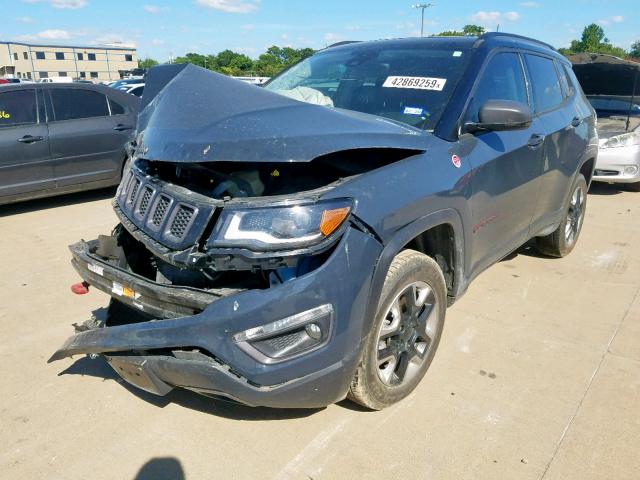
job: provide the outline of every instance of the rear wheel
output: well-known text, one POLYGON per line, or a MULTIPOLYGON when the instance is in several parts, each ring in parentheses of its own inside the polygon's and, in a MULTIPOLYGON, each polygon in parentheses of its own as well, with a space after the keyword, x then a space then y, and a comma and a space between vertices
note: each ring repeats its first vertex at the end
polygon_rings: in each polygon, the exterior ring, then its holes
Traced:
POLYGON ((587 194, 587 186, 586 181, 582 175, 579 175, 573 188, 566 211, 566 214, 559 226, 554 232, 544 237, 538 237, 536 240, 537 249, 542 253, 550 256, 559 257, 563 257, 569 254, 573 249, 580 234, 583 223, 586 210, 587 194))
POLYGON ((412 392, 425 374, 431 363, 438 345, 443 328, 446 306, 446 286, 440 267, 433 259, 416 251, 404 250, 395 257, 386 276, 378 311, 371 331, 365 343, 361 360, 354 376, 348 396, 353 401, 367 408, 379 410, 399 401, 412 392))

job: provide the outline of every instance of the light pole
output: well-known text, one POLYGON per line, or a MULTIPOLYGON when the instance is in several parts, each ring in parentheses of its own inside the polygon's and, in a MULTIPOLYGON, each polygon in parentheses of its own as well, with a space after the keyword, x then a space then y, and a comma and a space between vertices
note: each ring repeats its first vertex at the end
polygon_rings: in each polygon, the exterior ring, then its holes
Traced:
POLYGON ((419 3, 421 4, 416 4, 412 5, 412 8, 421 9, 421 35, 419 36, 423 37, 424 33, 424 10, 427 8, 432 7, 436 4, 430 3, 419 3))

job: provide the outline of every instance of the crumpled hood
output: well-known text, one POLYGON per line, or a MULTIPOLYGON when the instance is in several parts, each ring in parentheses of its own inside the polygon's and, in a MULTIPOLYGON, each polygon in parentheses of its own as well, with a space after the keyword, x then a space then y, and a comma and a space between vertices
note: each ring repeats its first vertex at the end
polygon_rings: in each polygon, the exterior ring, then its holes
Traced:
POLYGON ((191 65, 172 65, 153 68, 148 74, 138 122, 138 140, 137 155, 152 160, 178 162, 238 161, 249 162, 307 162, 323 155, 343 150, 367 148, 388 148, 423 151, 427 149, 431 135, 415 128, 376 116, 300 102, 243 82, 191 65))

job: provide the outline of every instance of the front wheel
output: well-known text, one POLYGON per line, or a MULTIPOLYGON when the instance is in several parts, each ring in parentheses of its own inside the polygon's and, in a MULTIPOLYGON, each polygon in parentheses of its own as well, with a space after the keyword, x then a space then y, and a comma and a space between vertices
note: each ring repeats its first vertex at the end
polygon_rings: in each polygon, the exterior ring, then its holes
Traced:
POLYGON ((559 257, 563 257, 569 254, 574 248, 581 231, 586 211, 587 195, 587 184, 583 175, 579 174, 570 197, 565 216, 557 229, 552 233, 543 237, 537 237, 536 242, 537 249, 542 253, 550 256, 559 257))
POLYGON ((446 308, 446 285, 441 269, 432 258, 413 250, 404 250, 395 257, 387 274, 374 323, 365 343, 361 360, 354 376, 348 396, 353 401, 371 410, 379 410, 399 401, 411 393, 423 377, 430 365, 438 345, 443 327, 446 308))

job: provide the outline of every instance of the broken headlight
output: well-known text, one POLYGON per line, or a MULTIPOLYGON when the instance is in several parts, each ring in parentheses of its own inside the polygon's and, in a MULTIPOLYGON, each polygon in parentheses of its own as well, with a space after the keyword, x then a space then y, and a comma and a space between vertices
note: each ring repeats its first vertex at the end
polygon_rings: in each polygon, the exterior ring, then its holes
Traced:
POLYGON ((350 213, 352 206, 352 200, 340 199, 304 205, 295 205, 259 208, 225 208, 217 222, 207 245, 209 247, 230 247, 247 248, 251 250, 278 250, 307 247, 318 244, 338 230, 350 213))

